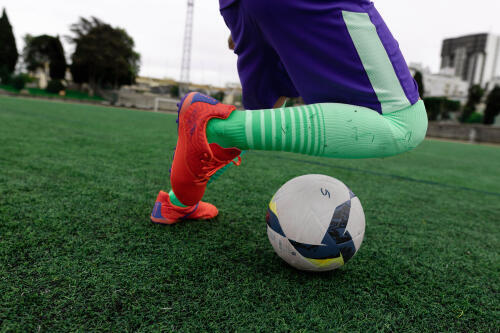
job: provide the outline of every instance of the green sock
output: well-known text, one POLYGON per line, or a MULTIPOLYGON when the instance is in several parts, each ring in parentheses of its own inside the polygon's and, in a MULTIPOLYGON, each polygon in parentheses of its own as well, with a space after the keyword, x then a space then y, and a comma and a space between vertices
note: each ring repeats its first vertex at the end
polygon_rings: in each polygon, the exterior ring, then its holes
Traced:
POLYGON ((251 111, 233 111, 227 119, 219 119, 215 118, 208 121, 206 132, 207 134, 207 139, 209 143, 217 143, 224 148, 237 147, 244 151, 249 148, 246 140, 245 133, 246 113, 251 111))
POLYGON ((367 108, 347 104, 327 103, 276 109, 268 109, 252 111, 233 111, 227 119, 213 119, 208 122, 207 129, 207 138, 210 143, 217 143, 225 148, 236 147, 243 150, 250 149, 294 152, 303 154, 339 158, 365 158, 390 156, 407 151, 415 147, 424 139, 427 127, 427 117, 423 101, 418 102, 407 108, 382 115, 367 108))
POLYGON ((172 191, 174 190, 170 190, 169 195, 171 203, 176 206, 184 207, 188 207, 180 202, 175 195, 176 194, 172 191))

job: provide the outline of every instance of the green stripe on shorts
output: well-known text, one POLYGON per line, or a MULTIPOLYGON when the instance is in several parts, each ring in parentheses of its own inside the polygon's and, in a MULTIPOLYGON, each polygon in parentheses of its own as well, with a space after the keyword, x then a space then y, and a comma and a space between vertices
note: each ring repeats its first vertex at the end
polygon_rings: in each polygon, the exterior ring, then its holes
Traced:
POLYGON ((411 105, 403 89, 395 71, 394 67, 378 34, 375 26, 371 21, 368 13, 362 13, 343 11, 343 17, 351 37, 367 74, 375 92, 382 107, 382 113, 389 113, 407 108, 411 105))

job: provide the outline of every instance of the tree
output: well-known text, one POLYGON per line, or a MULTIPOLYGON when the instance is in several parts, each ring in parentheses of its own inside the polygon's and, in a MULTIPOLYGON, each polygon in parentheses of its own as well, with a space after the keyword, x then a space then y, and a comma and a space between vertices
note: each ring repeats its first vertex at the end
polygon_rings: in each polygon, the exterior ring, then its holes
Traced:
POLYGON ((63 48, 59 38, 45 35, 34 37, 30 35, 25 35, 25 47, 23 51, 23 57, 29 71, 34 71, 38 68, 44 68, 46 63, 49 63, 50 73, 50 77, 54 80, 60 80, 64 79, 67 66, 63 48))
POLYGON ((80 83, 88 83, 93 91, 98 87, 117 87, 124 84, 133 84, 139 71, 139 65, 140 55, 134 51, 134 41, 122 28, 114 28, 94 17, 89 19, 81 18, 79 22, 72 25, 70 29, 74 35, 68 39, 75 44, 75 51, 72 57, 71 71, 75 82, 80 83))
POLYGON ((484 94, 485 93, 483 87, 482 89, 480 85, 474 85, 469 88, 468 95, 468 100, 465 106, 464 107, 460 120, 463 122, 467 121, 467 120, 471 114, 475 112, 477 104, 479 104, 484 94))
POLYGON ((450 117, 449 113, 460 110, 460 102, 447 99, 446 97, 427 97, 423 99, 425 104, 428 117, 428 119, 432 121, 449 119, 450 117))
POLYGON ((64 79, 66 74, 67 64, 63 47, 58 35, 52 41, 52 51, 50 59, 50 75, 53 80, 60 80, 64 79))
POLYGON ((500 88, 499 86, 495 86, 495 87, 490 93, 488 96, 487 101, 487 105, 484 114, 483 123, 486 124, 493 124, 495 120, 495 117, 500 114, 500 88))
POLYGON ((14 89, 18 90, 18 91, 23 89, 24 88, 26 83, 29 82, 30 79, 28 75, 24 74, 17 74, 19 75, 12 76, 9 82, 9 83, 14 89))
POLYGON ((416 81, 418 88, 419 94, 422 99, 424 98, 425 89, 423 81, 423 76, 421 72, 417 70, 414 76, 414 80, 416 81))
POLYGON ((0 79, 4 81, 14 72, 18 58, 18 53, 14 36, 12 31, 12 27, 8 19, 5 9, 3 9, 2 15, 0 18, 0 79))
POLYGON ((217 100, 221 102, 223 101, 225 96, 225 92, 221 90, 213 94, 211 94, 211 98, 212 97, 217 100))
POLYGON ((55 94, 57 94, 66 89, 65 88, 65 87, 60 80, 52 80, 50 81, 49 81, 47 86, 45 90, 50 93, 55 94))
POLYGON ((175 84, 177 85, 172 85, 170 88, 170 95, 173 97, 179 97, 180 90, 179 89, 179 85, 175 84))

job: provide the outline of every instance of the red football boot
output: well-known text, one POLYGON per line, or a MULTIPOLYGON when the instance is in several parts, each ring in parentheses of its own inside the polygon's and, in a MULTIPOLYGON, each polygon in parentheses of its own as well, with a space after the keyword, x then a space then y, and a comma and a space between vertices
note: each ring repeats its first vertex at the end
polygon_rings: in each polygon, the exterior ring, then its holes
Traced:
POLYGON ((200 201, 204 194, 208 181, 213 174, 231 162, 237 165, 241 163, 240 155, 242 150, 235 148, 223 148, 215 143, 208 144, 206 133, 206 127, 209 120, 213 118, 226 119, 235 110, 234 106, 223 104, 212 98, 199 93, 189 93, 180 103, 178 114, 178 139, 171 171, 171 186, 179 201, 188 206, 194 205, 200 201), (237 156, 239 161, 232 162, 237 156))
POLYGON ((157 197, 151 216, 151 221, 160 224, 173 224, 185 220, 191 220, 200 219, 204 220, 213 218, 218 215, 218 209, 212 204, 200 201, 196 205, 187 207, 181 207, 173 205, 170 200, 168 193, 160 191, 157 197))

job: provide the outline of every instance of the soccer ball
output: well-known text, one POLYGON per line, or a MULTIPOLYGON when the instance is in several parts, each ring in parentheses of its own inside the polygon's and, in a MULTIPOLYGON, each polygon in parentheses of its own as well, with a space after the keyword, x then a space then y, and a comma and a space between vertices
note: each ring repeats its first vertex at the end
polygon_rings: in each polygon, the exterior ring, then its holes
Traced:
POLYGON ((329 176, 312 174, 298 177, 287 182, 277 191, 271 200, 266 217, 268 237, 276 253, 289 264, 297 269, 309 271, 329 271, 340 267, 353 257, 361 245, 365 230, 365 218, 361 202, 345 184, 338 180, 329 176))

